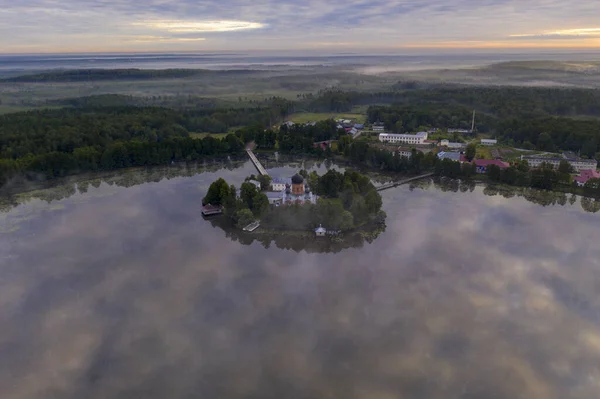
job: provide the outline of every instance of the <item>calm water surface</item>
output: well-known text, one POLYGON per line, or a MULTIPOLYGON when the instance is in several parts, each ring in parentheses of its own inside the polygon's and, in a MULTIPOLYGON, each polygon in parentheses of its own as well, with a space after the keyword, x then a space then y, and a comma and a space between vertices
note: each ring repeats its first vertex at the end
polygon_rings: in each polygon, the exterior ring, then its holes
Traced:
MULTIPOLYGON (((517 197, 486 196, 479 187, 472 192, 444 192, 434 187, 411 190, 406 186, 383 193, 388 228, 375 241, 334 254, 287 250, 254 242, 248 245, 229 239, 226 232, 199 217, 200 201, 210 183, 219 175, 236 184, 253 171, 248 163, 241 168, 141 184, 129 188, 103 185, 50 204, 36 199, 0 215, 0 398, 490 398, 597 399, 600 391, 600 215, 582 211, 580 204, 542 207, 517 197)), ((281 168, 279 173, 291 173, 293 168, 281 168)))

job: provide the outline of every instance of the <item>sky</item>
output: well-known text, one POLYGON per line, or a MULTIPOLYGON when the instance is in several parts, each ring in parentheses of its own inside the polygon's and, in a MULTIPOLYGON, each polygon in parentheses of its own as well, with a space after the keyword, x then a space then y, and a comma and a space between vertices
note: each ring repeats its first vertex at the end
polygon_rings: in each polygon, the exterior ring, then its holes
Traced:
POLYGON ((144 0, 0 0, 0 53, 62 52, 155 51, 330 50, 343 51, 371 49, 391 50, 412 49, 537 49, 544 48, 579 49, 600 48, 600 23, 597 0, 302 0, 144 0))

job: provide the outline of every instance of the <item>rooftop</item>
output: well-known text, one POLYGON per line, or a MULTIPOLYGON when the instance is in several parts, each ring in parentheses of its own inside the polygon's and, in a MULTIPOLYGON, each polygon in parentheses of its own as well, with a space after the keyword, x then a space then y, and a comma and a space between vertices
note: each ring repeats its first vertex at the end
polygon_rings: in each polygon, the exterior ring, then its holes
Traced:
POLYGON ((297 174, 291 178, 292 184, 302 184, 304 183, 304 179, 301 175, 297 174))
POLYGON ((438 158, 443 160, 444 159, 449 159, 455 161, 460 161, 461 159, 461 154, 458 152, 445 152, 443 151, 438 153, 438 158))
POLYGON ((495 165, 501 168, 507 168, 511 165, 509 163, 498 160, 497 160, 496 160, 476 159, 478 160, 474 160, 475 165, 478 166, 482 167, 486 167, 490 165, 495 165))
POLYGON ((279 184, 291 184, 292 181, 291 178, 273 177, 272 179, 272 183, 279 184))

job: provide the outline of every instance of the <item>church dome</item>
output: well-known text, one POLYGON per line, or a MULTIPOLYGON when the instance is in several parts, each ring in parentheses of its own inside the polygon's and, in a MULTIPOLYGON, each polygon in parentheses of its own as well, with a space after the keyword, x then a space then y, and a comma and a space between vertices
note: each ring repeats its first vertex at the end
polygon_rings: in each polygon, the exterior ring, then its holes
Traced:
POLYGON ((291 178, 293 184, 303 184, 304 182, 304 180, 302 176, 298 174, 295 175, 291 178))

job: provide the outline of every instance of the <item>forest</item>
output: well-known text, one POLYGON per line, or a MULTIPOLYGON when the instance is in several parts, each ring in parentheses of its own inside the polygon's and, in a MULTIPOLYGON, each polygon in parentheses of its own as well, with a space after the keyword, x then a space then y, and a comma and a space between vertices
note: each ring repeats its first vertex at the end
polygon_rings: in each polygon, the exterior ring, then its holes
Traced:
POLYGON ((166 69, 162 70, 140 69, 77 69, 73 70, 55 71, 36 74, 32 74, 0 79, 0 83, 39 83, 62 82, 78 82, 99 81, 122 80, 141 80, 162 79, 185 78, 201 74, 245 74, 254 73, 251 71, 217 71, 186 69, 166 69))

